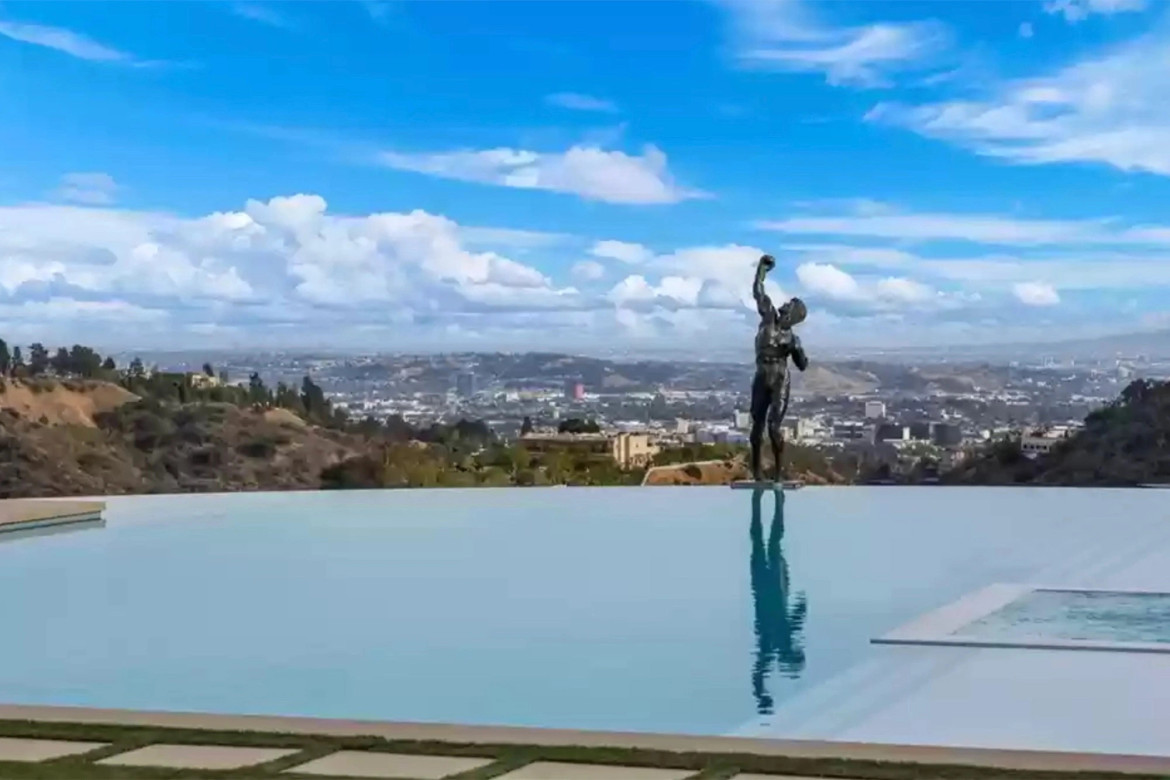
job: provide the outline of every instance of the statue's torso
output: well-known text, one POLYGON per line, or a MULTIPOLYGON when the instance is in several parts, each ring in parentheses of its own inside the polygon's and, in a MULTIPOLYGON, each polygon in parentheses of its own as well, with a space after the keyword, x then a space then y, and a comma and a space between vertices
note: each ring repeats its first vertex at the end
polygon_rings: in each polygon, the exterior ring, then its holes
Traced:
POLYGON ((792 352, 794 344, 794 335, 791 329, 782 327, 775 317, 769 317, 762 319, 758 328, 755 341, 756 364, 778 364, 783 366, 792 352))

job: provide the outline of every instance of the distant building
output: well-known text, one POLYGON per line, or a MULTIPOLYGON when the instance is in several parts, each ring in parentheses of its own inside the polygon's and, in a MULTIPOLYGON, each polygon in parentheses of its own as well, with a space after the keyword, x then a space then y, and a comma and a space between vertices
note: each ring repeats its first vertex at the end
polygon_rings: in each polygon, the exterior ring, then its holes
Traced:
POLYGON ((592 434, 535 433, 520 437, 519 441, 526 450, 533 453, 571 452, 603 458, 610 458, 622 468, 645 467, 660 450, 650 434, 637 432, 620 432, 609 434, 602 433, 592 434))
POLYGON ((1036 431, 1023 435, 1020 440, 1020 447, 1023 454, 1033 457, 1051 452, 1058 444, 1075 434, 1076 429, 1068 426, 1059 426, 1048 430, 1036 431))
POLYGON ((928 422, 914 422, 909 425, 909 436, 911 440, 920 441, 931 441, 931 424, 928 422))
POLYGON ((833 424, 832 435, 834 439, 850 441, 857 440, 863 440, 867 438, 870 432, 869 428, 864 422, 856 421, 841 421, 833 424))
POLYGON ((684 435, 690 433, 692 425, 690 420, 683 418, 676 418, 676 426, 675 433, 684 435))
POLYGON ((568 380, 565 385, 565 398, 571 400, 575 400, 579 401, 584 399, 585 392, 583 383, 579 380, 568 380))
POLYGON ((884 418, 886 415, 886 405, 883 401, 872 400, 865 402, 864 411, 865 418, 871 420, 884 418))
POLYGON ((882 423, 876 426, 874 437, 875 442, 905 441, 910 439, 910 427, 895 423, 882 423))
POLYGON ((814 439, 819 437, 821 433, 821 429, 817 421, 812 418, 802 417, 800 418, 795 418, 796 426, 796 438, 802 440, 814 439))
POLYGON ((467 371, 456 374, 456 394, 462 397, 470 397, 476 394, 476 377, 473 372, 467 371))
POLYGON ((931 440, 935 445, 943 447, 952 447, 957 446, 962 443, 962 431, 959 426, 951 423, 940 423, 934 423, 931 427, 931 440))
POLYGON ((735 411, 734 416, 734 425, 736 429, 743 430, 748 430, 751 426, 751 416, 749 411, 735 411))

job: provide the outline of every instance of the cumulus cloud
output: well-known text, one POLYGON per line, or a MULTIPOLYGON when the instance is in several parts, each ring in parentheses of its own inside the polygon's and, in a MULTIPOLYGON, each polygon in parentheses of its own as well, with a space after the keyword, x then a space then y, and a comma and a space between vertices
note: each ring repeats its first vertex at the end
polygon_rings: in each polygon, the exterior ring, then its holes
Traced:
POLYGON ((1112 15, 1122 13, 1143 11, 1147 6, 1147 0, 1045 0, 1043 7, 1046 13, 1060 15, 1068 22, 1073 23, 1082 21, 1093 15, 1112 15))
POLYGON ((925 283, 905 277, 889 277, 860 279, 834 265, 811 262, 797 266, 796 276, 813 301, 819 298, 828 302, 842 302, 866 309, 881 310, 916 308, 932 308, 961 305, 964 301, 963 296, 943 294, 925 283))
POLYGON ((640 155, 602 149, 597 146, 579 145, 558 153, 504 148, 428 153, 382 152, 377 159, 381 164, 391 168, 451 179, 513 188, 543 190, 576 195, 587 200, 630 205, 667 204, 704 196, 701 192, 677 185, 668 170, 666 155, 654 146, 646 146, 640 155))
POLYGON ((1013 293, 1020 302, 1028 306, 1045 307, 1060 304, 1060 297, 1058 293, 1051 285, 1040 282, 1022 282, 1014 285, 1013 293))
POLYGON ((646 262, 655 256, 653 251, 641 244, 611 240, 597 241, 590 250, 590 254, 599 258, 616 260, 630 264, 638 264, 646 262))
POLYGON ((936 22, 877 23, 858 26, 834 26, 817 17, 803 0, 724 0, 719 4, 729 11, 737 57, 746 64, 791 71, 823 73, 830 83, 869 87, 889 86, 892 74, 923 69, 930 64, 947 45, 949 36, 945 27, 936 22))
POLYGON ((71 173, 63 176, 56 194, 59 199, 89 205, 108 205, 113 203, 118 187, 115 181, 108 173, 71 173))
POLYGON ((584 260, 575 263, 571 270, 573 276, 584 281, 594 281, 599 280, 605 276, 606 270, 604 266, 596 261, 588 260, 584 260))
POLYGON ((563 92, 548 95, 545 100, 550 105, 571 110, 589 112, 616 113, 619 108, 611 101, 580 93, 563 92))
POLYGON ((814 293, 826 296, 831 299, 848 301, 863 298, 864 294, 858 282, 849 274, 832 265, 811 263, 799 266, 796 270, 796 276, 804 287, 814 293))
POLYGON ((983 155, 1022 165, 1065 163, 1097 163, 1128 172, 1138 171, 1170 176, 1170 49, 1164 28, 1108 52, 1086 58, 1044 75, 992 83, 979 97, 912 105, 901 103, 880 104, 868 113, 869 120, 903 126, 925 136, 956 144, 983 155))
MULTIPOLYGON (((74 300, 78 317, 117 312, 164 311, 184 325, 261 326, 278 322, 301 324, 341 320, 348 325, 406 323, 431 317, 488 316, 492 313, 584 308, 588 304, 576 288, 556 285, 539 269, 492 251, 472 251, 461 242, 459 225, 447 218, 421 211, 350 216, 329 213, 325 200, 312 194, 248 201, 241 210, 188 218, 159 213, 38 204, 0 208, 0 304, 11 307, 74 300)), ((32 307, 48 316, 57 310, 32 307)))

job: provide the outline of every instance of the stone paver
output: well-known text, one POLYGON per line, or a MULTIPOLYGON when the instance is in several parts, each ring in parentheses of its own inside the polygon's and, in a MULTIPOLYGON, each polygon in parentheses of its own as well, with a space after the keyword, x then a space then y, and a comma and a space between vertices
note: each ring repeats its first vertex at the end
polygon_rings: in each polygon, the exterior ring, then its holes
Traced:
POLYGON ((491 764, 493 759, 438 756, 413 755, 359 751, 340 751, 289 769, 285 773, 340 776, 360 778, 410 778, 414 780, 436 780, 491 764))
POLYGON ((682 780, 696 774, 697 770, 660 769, 550 762, 536 762, 501 776, 495 780, 682 780))
POLYGON ((0 761, 27 762, 39 762, 72 755, 82 754, 101 747, 105 747, 106 743, 83 742, 56 740, 12 738, 0 738, 0 761))
POLYGON ((156 744, 103 759, 95 763, 108 765, 218 770, 234 769, 259 764, 296 753, 295 749, 256 748, 206 745, 184 745, 156 744))

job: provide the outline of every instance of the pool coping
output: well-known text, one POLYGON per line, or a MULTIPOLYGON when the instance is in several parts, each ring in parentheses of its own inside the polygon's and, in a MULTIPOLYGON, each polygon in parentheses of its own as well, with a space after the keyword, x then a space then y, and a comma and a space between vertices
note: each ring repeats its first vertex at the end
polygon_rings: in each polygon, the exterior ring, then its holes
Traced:
POLYGON ((1034 584, 996 583, 972 592, 942 607, 924 614, 884 635, 870 640, 872 644, 887 645, 944 646, 979 648, 1054 650, 1170 654, 1170 643, 1091 640, 1040 639, 990 639, 955 634, 958 630, 1005 607, 1027 594, 1036 592, 1117 594, 1122 595, 1158 595, 1170 597, 1166 591, 1142 589, 1060 586, 1034 584))
POLYGON ((1093 772, 1123 774, 1170 775, 1170 756, 870 743, 740 737, 642 733, 336 719, 289 716, 211 714, 32 705, 0 704, 0 721, 78 726, 116 726, 259 734, 276 736, 365 737, 399 742, 448 744, 458 746, 499 746, 658 751, 677 754, 746 755, 755 757, 972 767, 1029 772, 1093 772))
POLYGON ((102 514, 106 507, 105 502, 96 500, 32 499, 14 498, 0 500, 0 535, 20 531, 49 528, 77 523, 93 523, 101 520, 102 514))

